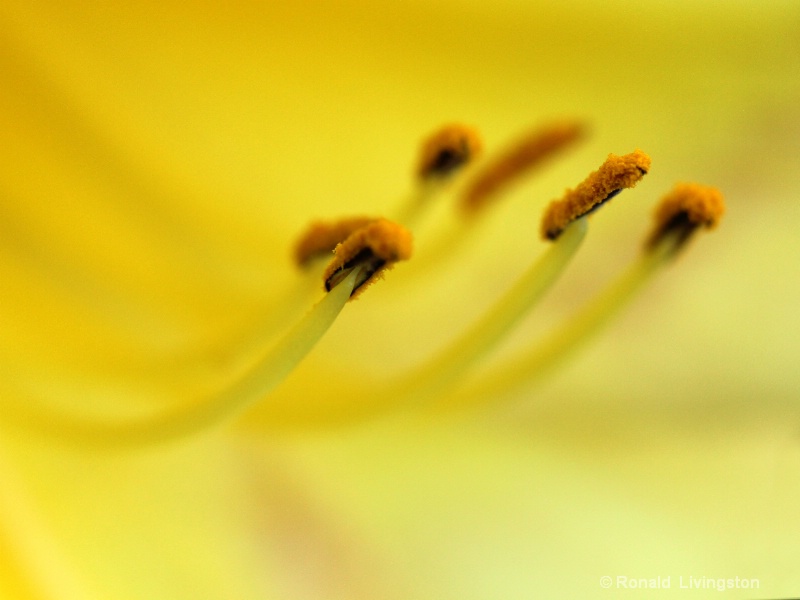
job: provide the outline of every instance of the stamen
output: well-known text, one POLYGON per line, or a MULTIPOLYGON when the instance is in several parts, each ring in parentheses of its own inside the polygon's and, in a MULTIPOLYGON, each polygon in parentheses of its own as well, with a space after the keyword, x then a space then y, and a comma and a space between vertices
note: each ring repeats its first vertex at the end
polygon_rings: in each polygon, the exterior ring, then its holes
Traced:
POLYGON ((294 404, 280 406, 262 405, 271 425, 327 426, 358 423, 402 410, 427 406, 449 387, 457 384, 470 369, 493 349, 536 304, 555 283, 579 248, 587 230, 587 222, 581 219, 569 226, 557 242, 549 246, 545 253, 495 305, 482 319, 449 345, 435 357, 421 366, 380 385, 349 390, 346 402, 337 402, 337 398, 324 399, 316 398, 312 410, 294 404))
POLYGON ((296 264, 300 267, 306 267, 317 258, 323 257, 328 259, 338 244, 342 243, 355 231, 375 221, 375 218, 361 216, 342 219, 332 222, 317 221, 310 224, 306 231, 299 238, 294 249, 294 256, 296 264))
POLYGON ((661 268, 670 263, 676 254, 676 248, 683 247, 686 237, 683 219, 695 221, 692 232, 700 226, 714 227, 724 211, 722 196, 718 190, 694 184, 682 184, 665 197, 656 212, 656 224, 657 242, 647 244, 646 249, 628 270, 587 304, 576 314, 515 360, 506 364, 467 390, 462 390, 444 403, 442 408, 467 407, 489 402, 523 384, 530 385, 545 375, 576 352, 604 327, 609 321, 627 306, 661 268), (671 226, 664 228, 664 224, 671 223, 676 215, 681 215, 681 225, 677 230, 671 226))
MULTIPOLYGON (((575 121, 562 121, 546 125, 526 134, 482 168, 460 195, 459 202, 462 213, 471 218, 457 220, 448 224, 445 229, 436 235, 418 269, 428 271, 438 268, 441 263, 455 254, 469 242, 469 236, 475 234, 475 224, 483 221, 474 218, 507 187, 569 146, 583 138, 586 128, 583 123, 575 121)), ((400 220, 405 224, 413 224, 417 214, 412 210, 402 212, 400 220)))
POLYGON ((584 136, 585 128, 584 123, 574 122, 558 122, 543 127, 525 135, 489 164, 477 175, 464 192, 461 203, 462 207, 467 214, 474 214, 484 207, 489 200, 507 186, 563 149, 573 144, 584 136))
MULTIPOLYGON (((322 276, 328 294, 237 381, 204 400, 140 419, 112 422, 92 421, 27 405, 15 406, 3 415, 6 421, 12 420, 77 442, 110 445, 142 444, 172 440, 219 425, 272 392, 306 356, 334 322, 347 300, 355 298, 398 261, 410 258, 413 238, 406 227, 383 218, 356 217, 335 222, 312 224, 294 247, 296 264, 306 270, 321 257, 334 253, 322 276)), ((556 282, 580 247, 588 228, 586 216, 623 189, 635 186, 650 169, 650 157, 640 150, 624 156, 610 155, 600 168, 546 209, 541 225, 542 236, 555 242, 483 318, 429 362, 378 388, 350 389, 344 406, 327 403, 311 417, 304 413, 300 423, 354 420, 427 404, 463 378, 474 365, 491 352, 556 282)), ((724 209, 721 195, 715 189, 684 183, 667 196, 656 214, 657 224, 647 243, 647 250, 632 268, 589 303, 577 315, 519 358, 468 390, 451 395, 448 409, 490 400, 519 383, 536 378, 583 344, 626 304, 660 267, 668 262, 699 226, 715 227, 724 209)), ((584 136, 583 124, 571 122, 549 125, 523 138, 476 177, 463 196, 463 209, 475 215, 497 193, 550 156, 584 136)), ((441 190, 449 179, 481 151, 481 143, 474 129, 461 125, 444 126, 424 141, 416 170, 416 189, 401 213, 406 224, 417 219, 432 194, 441 190)), ((305 406, 290 406, 288 416, 303 413, 305 406)), ((459 240, 470 224, 460 223, 459 240)), ((265 405, 268 412, 277 408, 275 402, 265 405)), ((290 309, 299 303, 287 301, 283 307, 290 309)))
POLYGON ((458 380, 477 362, 491 351, 538 302, 560 277, 579 248, 587 232, 586 219, 580 219, 566 228, 563 236, 525 273, 508 293, 473 327, 419 373, 414 373, 400 389, 406 388, 406 401, 411 400, 417 403, 432 396, 458 380))
POLYGON ((422 141, 415 171, 416 178, 415 186, 394 214, 394 219, 408 228, 416 228, 418 222, 424 213, 430 206, 433 199, 445 189, 456 173, 460 172, 469 163, 475 160, 482 152, 482 142, 476 128, 461 124, 448 124, 438 129, 422 141))
POLYGON ((482 142, 476 129, 462 124, 448 124, 436 131, 423 141, 416 172, 421 180, 448 178, 481 153, 482 149, 482 142))
POLYGON ((646 153, 638 149, 633 153, 621 156, 610 154, 604 163, 573 190, 567 190, 563 199, 551 202, 543 218, 541 233, 545 239, 555 240, 570 222, 587 214, 617 194, 623 189, 634 187, 650 169, 651 159, 646 153))
POLYGON ((352 298, 356 297, 369 285, 378 279, 398 261, 410 259, 412 248, 412 238, 410 232, 400 225, 385 219, 379 219, 356 230, 343 242, 336 246, 334 258, 328 266, 323 276, 326 290, 330 290, 352 271, 358 271, 359 275, 353 287, 352 298))
POLYGON ((674 252, 684 247, 695 231, 700 227, 711 229, 716 227, 725 210, 724 202, 721 192, 715 188, 692 183, 677 184, 669 194, 664 197, 654 213, 655 221, 654 228, 647 240, 646 247, 651 250, 671 236, 674 240, 674 252))
POLYGON ((357 281, 361 278, 360 268, 356 267, 315 306, 278 344, 261 359, 240 379, 220 392, 201 402, 179 407, 167 412, 142 419, 117 422, 96 421, 65 414, 58 414, 51 410, 38 410, 33 403, 15 407, 6 414, 8 420, 35 430, 57 436, 68 442, 106 446, 120 446, 141 445, 173 440, 205 430, 228 421, 249 406, 261 400, 283 381, 299 364, 328 330, 350 297, 357 281))
MULTIPOLYGON (((249 324, 241 336, 232 340, 227 345, 230 349, 225 359, 226 364, 234 365, 253 357, 255 352, 263 350, 264 343, 301 316, 306 305, 318 292, 316 277, 330 258, 336 245, 342 242, 355 230, 377 219, 362 216, 342 219, 335 221, 320 221, 312 222, 296 242, 293 253, 294 259, 298 267, 304 271, 292 287, 270 302, 270 310, 249 324)), ((218 364, 219 356, 214 354, 214 362, 218 364)))
MULTIPOLYGON (((331 222, 313 222, 296 243, 294 255, 297 263, 304 271, 303 276, 299 278, 294 287, 272 303, 270 310, 259 319, 249 324, 244 334, 225 345, 230 348, 229 354, 224 355, 225 365, 228 368, 247 364, 264 349, 268 341, 277 333, 285 329, 299 317, 314 293, 318 293, 318 284, 314 283, 325 265, 319 263, 323 258, 328 263, 336 246, 345 241, 355 230, 380 220, 376 218, 364 217, 353 217, 331 222)), ((332 284, 338 283, 350 269, 342 271, 332 284)), ((213 358, 215 367, 220 366, 220 357, 217 353, 213 358)), ((196 368, 206 368, 207 364, 200 364, 196 368)), ((368 277, 368 272, 364 272, 363 277, 368 277)))

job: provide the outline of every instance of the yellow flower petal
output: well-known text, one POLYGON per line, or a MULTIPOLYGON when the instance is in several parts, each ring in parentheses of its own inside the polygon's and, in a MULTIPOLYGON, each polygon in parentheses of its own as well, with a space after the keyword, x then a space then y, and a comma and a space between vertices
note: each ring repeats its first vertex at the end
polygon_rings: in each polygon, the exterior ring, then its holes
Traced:
MULTIPOLYGON (((798 8, 795 3, 577 1, 476 3, 302 2, 290 4, 44 4, 11 0, 0 5, 0 277, 0 399, 6 405, 41 396, 52 407, 110 416, 160 408, 214 389, 247 363, 229 344, 258 323, 294 278, 287 250, 307 219, 349 214, 382 214, 408 186, 408 164, 422 132, 454 119, 477 123, 489 147, 542 118, 579 116, 590 120, 594 138, 568 160, 514 190, 444 277, 426 278, 423 286, 396 276, 398 292, 377 286, 338 326, 281 391, 279 400, 301 402, 345 371, 359 386, 403 370, 444 345, 525 268, 519 261, 545 202, 596 166, 596 157, 641 146, 658 162, 647 189, 666 190, 676 179, 708 182, 725 192, 729 216, 714 240, 655 285, 613 331, 534 393, 522 392, 517 412, 430 425, 402 418, 357 430, 264 439, 256 412, 234 429, 174 448, 131 456, 78 454, 3 427, 0 499, 0 559, 20 569, 0 568, 0 591, 12 598, 470 598, 595 597, 602 576, 754 577, 762 582, 757 597, 790 596, 800 586, 793 561, 800 537, 792 503, 798 492, 798 347, 797 220, 800 75, 797 68, 798 8)), ((598 220, 581 261, 539 314, 543 323, 564 317, 629 258, 657 194, 598 220)), ((507 350, 524 345, 542 324, 524 323, 507 350)))

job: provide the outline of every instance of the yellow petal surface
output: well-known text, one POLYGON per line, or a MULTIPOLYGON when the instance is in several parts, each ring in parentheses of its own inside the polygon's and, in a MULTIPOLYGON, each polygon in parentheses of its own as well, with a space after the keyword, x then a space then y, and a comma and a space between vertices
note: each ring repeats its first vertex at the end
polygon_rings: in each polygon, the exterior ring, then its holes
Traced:
POLYGON ((312 219, 387 212, 405 191, 419 135, 452 120, 477 124, 489 148, 550 117, 581 118, 591 124, 591 142, 512 190, 476 237, 441 273, 416 275, 413 260, 346 310, 327 337, 270 400, 233 426, 169 446, 113 453, 64 446, 15 427, 10 416, 0 428, 0 594, 7 598, 152 600, 182 598, 467 599, 602 596, 604 576, 622 596, 621 578, 671 578, 664 597, 686 595, 679 585, 697 582, 691 597, 721 597, 708 583, 740 577, 759 581, 759 590, 733 589, 725 597, 786 597, 797 593, 800 534, 793 502, 800 492, 798 258, 800 122, 800 7, 794 2, 469 1, 148 2, 6 2, 0 10, 0 409, 9 416, 25 405, 106 419, 137 414, 180 403, 214 390, 243 368, 235 349, 296 282, 290 253, 295 236, 312 219), (487 413, 432 422, 409 415, 336 431, 281 432, 269 426, 274 405, 301 407, 391 377, 424 360, 478 317, 542 249, 535 237, 542 209, 608 155, 646 147, 654 169, 621 205, 593 220, 591 235, 564 283, 494 359, 499 361, 575 309, 635 255, 655 201, 677 181, 699 181, 722 189, 729 209, 720 230, 698 241, 611 330, 541 387, 522 390, 487 413))

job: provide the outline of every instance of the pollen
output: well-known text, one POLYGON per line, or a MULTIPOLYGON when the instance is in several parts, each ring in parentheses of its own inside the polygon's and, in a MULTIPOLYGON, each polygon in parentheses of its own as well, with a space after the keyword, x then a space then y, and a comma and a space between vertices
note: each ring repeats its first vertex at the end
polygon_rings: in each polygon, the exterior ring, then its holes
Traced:
POLYGON ((410 232, 401 225, 385 219, 378 219, 352 232, 343 242, 337 245, 334 251, 334 258, 325 271, 323 277, 326 291, 331 290, 356 268, 360 270, 350 298, 355 298, 370 284, 381 278, 386 271, 394 266, 396 262, 409 259, 412 252, 412 237, 410 232))
POLYGON ((646 248, 653 248, 670 234, 676 234, 678 246, 686 242, 694 231, 701 227, 712 229, 716 227, 725 211, 725 203, 721 192, 716 188, 693 183, 679 183, 661 201, 657 206, 654 213, 655 224, 651 234, 647 237, 646 248))
POLYGON ((476 129, 462 124, 449 124, 442 127, 423 140, 420 152, 417 173, 420 179, 425 180, 440 178, 445 178, 453 174, 480 154, 482 150, 482 141, 476 129))
POLYGON ((562 199, 551 202, 542 219, 541 232, 544 239, 555 240, 571 222, 587 214, 624 189, 634 187, 650 169, 651 158, 638 148, 635 152, 621 156, 610 154, 600 168, 592 173, 574 189, 568 189, 562 199))
POLYGON ((338 244, 342 242, 355 231, 375 221, 375 218, 362 216, 342 219, 331 222, 316 221, 311 223, 295 244, 294 257, 296 264, 300 267, 307 267, 315 258, 329 256, 338 244))
POLYGON ((485 167, 467 187, 462 198, 462 208, 468 213, 474 213, 483 207, 494 195, 513 181, 539 165, 560 151, 584 137, 586 128, 582 122, 559 122, 544 126, 525 135, 485 167))

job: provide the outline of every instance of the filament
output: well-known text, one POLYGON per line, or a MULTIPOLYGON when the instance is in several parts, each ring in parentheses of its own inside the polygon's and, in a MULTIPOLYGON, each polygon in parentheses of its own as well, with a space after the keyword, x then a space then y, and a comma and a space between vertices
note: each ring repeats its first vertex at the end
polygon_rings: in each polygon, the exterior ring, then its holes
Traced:
POLYGON ((524 385, 529 386, 538 381, 574 354, 604 328, 616 315, 622 311, 666 264, 670 263, 679 242, 678 235, 669 235, 649 251, 644 253, 615 281, 590 301, 574 315, 517 358, 499 368, 466 390, 461 390, 442 402, 440 408, 448 409, 474 407, 494 402, 498 397, 524 385))
POLYGON ((412 230, 417 229, 425 212, 433 204, 433 200, 447 188, 456 175, 481 154, 483 145, 480 135, 475 128, 459 123, 452 123, 441 127, 422 140, 415 170, 415 184, 410 194, 402 202, 392 219, 412 230))
POLYGON ((434 202, 447 188, 447 181, 440 179, 417 180, 413 188, 399 204, 393 213, 392 220, 402 224, 413 231, 420 227, 423 217, 434 202))
POLYGON ((144 419, 115 422, 86 419, 62 413, 36 411, 34 407, 18 408, 18 415, 9 415, 12 419, 41 431, 50 432, 70 442, 107 446, 134 446, 173 440, 214 427, 228 421, 252 404, 262 399, 279 385, 307 355, 328 330, 350 297, 361 270, 356 267, 334 288, 262 358, 240 379, 220 392, 202 401, 186 405, 144 419))
POLYGON ((494 306, 481 320, 428 363, 374 389, 349 392, 347 405, 332 402, 320 401, 312 413, 294 406, 279 407, 276 412, 270 412, 270 407, 263 407, 268 411, 271 424, 331 425, 360 422, 400 410, 419 407, 461 380, 467 371, 494 349, 497 345, 538 302, 559 278, 579 248, 587 232, 586 219, 578 219, 566 228, 562 236, 550 245, 545 253, 494 306))
POLYGON ((586 219, 579 219, 566 228, 565 232, 521 278, 514 286, 476 325, 418 373, 414 373, 402 387, 409 396, 413 396, 416 404, 439 392, 461 378, 467 370, 492 350, 543 297, 559 278, 579 248, 587 232, 586 219))

